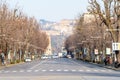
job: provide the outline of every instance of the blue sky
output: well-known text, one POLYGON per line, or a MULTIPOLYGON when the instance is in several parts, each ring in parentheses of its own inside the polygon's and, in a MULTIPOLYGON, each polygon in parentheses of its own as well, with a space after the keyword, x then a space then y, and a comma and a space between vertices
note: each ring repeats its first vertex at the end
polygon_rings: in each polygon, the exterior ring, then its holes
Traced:
POLYGON ((78 17, 79 15, 80 14, 84 12, 86 12, 86 8, 88 5, 88 0, 7 0, 7 1, 9 5, 9 6, 14 8, 16 5, 20 7, 20 10, 21 8, 23 12, 29 16, 34 16, 37 20, 42 19, 44 19, 52 21, 59 21, 63 19, 74 19, 78 17))

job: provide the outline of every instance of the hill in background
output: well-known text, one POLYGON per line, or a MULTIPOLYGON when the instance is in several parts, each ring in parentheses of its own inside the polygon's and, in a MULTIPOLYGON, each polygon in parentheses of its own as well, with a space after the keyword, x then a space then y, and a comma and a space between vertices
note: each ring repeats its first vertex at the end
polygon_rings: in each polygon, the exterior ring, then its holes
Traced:
POLYGON ((63 45, 64 47, 64 41, 66 38, 67 37, 72 34, 73 30, 73 28, 75 24, 76 21, 75 20, 65 19, 64 19, 59 22, 55 22, 49 21, 42 19, 40 21, 42 31, 43 30, 47 32, 45 33, 48 33, 50 35, 51 39, 51 45, 54 53, 62 52, 61 51, 63 45))

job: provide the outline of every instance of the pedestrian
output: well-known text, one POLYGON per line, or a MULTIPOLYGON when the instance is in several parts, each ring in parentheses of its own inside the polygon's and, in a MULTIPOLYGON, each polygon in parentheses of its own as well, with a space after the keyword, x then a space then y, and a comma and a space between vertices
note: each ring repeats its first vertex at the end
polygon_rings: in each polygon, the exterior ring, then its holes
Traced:
POLYGON ((0 53, 2 65, 5 65, 5 56, 3 52, 1 50, 1 55, 0 53))
POLYGON ((105 65, 107 65, 108 61, 107 57, 105 57, 104 60, 105 65))

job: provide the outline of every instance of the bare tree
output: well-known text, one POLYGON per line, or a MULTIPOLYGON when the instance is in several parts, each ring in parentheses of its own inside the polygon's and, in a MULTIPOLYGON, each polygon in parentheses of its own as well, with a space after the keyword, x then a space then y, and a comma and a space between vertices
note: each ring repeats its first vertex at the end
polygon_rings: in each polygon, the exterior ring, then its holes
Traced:
MULTIPOLYGON (((93 15, 97 15, 101 21, 102 22, 101 25, 103 23, 107 28, 109 31, 111 35, 113 42, 120 42, 120 35, 119 31, 120 27, 120 0, 101 0, 101 3, 103 3, 103 8, 101 7, 102 5, 97 1, 99 0, 89 0, 90 6, 88 9, 89 12, 95 14, 93 15)), ((117 61, 120 62, 120 57, 119 59, 120 56, 119 51, 116 51, 117 57, 117 61)))
POLYGON ((27 17, 21 10, 17 8, 13 9, 9 9, 9 8, 6 2, 2 2, 1 0, 0 7, 0 49, 2 49, 5 53, 7 57, 9 51, 11 50, 14 53, 19 52, 17 53, 21 53, 18 51, 22 50, 22 57, 24 60, 25 51, 32 52, 35 50, 33 49, 37 49, 38 53, 40 51, 44 52, 46 50, 49 43, 48 36, 46 33, 39 29, 40 27, 40 25, 34 17, 27 17))

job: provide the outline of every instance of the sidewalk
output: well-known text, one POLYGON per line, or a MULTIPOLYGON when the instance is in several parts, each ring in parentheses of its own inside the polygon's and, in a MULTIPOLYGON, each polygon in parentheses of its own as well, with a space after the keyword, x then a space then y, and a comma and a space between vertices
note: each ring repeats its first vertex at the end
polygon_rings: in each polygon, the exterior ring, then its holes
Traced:
POLYGON ((25 63, 24 62, 20 62, 20 63, 13 64, 9 64, 5 66, 0 65, 0 70, 5 68, 10 67, 21 64, 25 63))
MULTIPOLYGON (((101 64, 90 62, 85 61, 81 60, 80 61, 94 65, 101 67, 108 68, 106 69, 111 69, 116 71, 120 71, 120 68, 116 68, 112 66, 107 65, 107 66, 103 64, 101 64)), ((78 59, 77 61, 79 61, 78 59)))
MULTIPOLYGON (((0 62, 0 70, 5 68, 10 67, 17 65, 24 64, 26 62, 19 62, 21 63, 9 64, 5 66, 2 66, 0 62)), ((36 60, 32 60, 35 61, 40 59, 34 59, 36 60)), ((31 60, 31 62, 32 62, 32 61, 31 60)))
POLYGON ((101 64, 89 62, 91 64, 92 64, 102 67, 109 69, 115 70, 116 71, 120 71, 120 68, 116 68, 112 66, 101 64))

